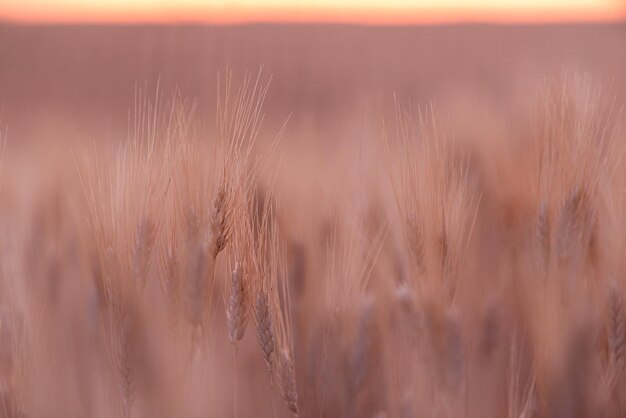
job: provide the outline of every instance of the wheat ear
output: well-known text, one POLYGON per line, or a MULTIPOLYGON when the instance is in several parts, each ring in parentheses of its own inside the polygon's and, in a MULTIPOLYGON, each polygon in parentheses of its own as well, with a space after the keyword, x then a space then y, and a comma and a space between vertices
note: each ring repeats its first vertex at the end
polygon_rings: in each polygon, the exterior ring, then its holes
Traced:
POLYGON ((237 262, 231 274, 230 287, 230 296, 228 300, 227 317, 227 323, 229 331, 229 339, 232 344, 236 344, 243 338, 248 319, 248 299, 246 286, 244 282, 244 270, 242 264, 237 262))

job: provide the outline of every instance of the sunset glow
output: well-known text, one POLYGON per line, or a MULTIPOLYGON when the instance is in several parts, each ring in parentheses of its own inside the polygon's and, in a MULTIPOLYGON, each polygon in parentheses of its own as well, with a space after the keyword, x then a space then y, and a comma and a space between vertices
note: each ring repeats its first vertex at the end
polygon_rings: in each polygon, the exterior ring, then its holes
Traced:
POLYGON ((0 6, 0 18, 13 21, 28 22, 190 22, 202 22, 222 24, 248 22, 329 22, 362 23, 432 23, 466 21, 511 22, 604 21, 618 20, 624 17, 624 2, 613 0, 485 0, 478 1, 464 0, 342 0, 338 1, 328 0, 112 0, 22 0, 16 1, 4 0, 0 6))

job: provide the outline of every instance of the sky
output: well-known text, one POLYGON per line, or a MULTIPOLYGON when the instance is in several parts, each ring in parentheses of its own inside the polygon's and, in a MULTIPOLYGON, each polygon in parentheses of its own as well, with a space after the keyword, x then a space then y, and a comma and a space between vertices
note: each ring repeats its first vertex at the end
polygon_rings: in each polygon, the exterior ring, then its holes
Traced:
POLYGON ((182 22, 235 23, 258 21, 308 22, 380 23, 384 24, 429 23, 468 21, 480 21, 510 23, 523 22, 596 21, 617 20, 626 16, 626 0, 0 0, 0 19, 27 22, 182 22))

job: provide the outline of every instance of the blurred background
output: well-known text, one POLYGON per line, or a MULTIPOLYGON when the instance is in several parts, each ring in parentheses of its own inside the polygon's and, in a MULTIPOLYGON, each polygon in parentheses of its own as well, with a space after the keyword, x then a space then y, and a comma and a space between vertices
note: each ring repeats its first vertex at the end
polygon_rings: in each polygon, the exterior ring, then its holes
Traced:
POLYGON ((246 70, 256 73, 262 65, 264 75, 273 77, 265 108, 267 125, 279 125, 289 117, 290 141, 315 137, 318 142, 344 135, 379 134, 371 125, 388 119, 395 95, 420 106, 433 104, 461 135, 471 135, 478 125, 513 133, 521 119, 525 119, 542 80, 565 72, 588 73, 623 103, 626 96, 626 4, 621 0, 442 0, 342 0, 338 1, 288 0, 0 0, 0 121, 8 126, 12 142, 27 143, 43 136, 79 140, 86 137, 106 140, 125 134, 136 86, 168 93, 177 88, 183 97, 196 101, 199 116, 211 123, 214 117, 216 74, 229 68, 237 75, 246 70))
MULTIPOLYGON (((524 281, 535 273, 534 257, 550 253, 551 236, 564 229, 566 240, 585 230, 562 213, 580 215, 590 232, 571 259, 586 267, 576 275, 607 288, 589 292, 603 309, 609 279, 625 279, 622 193, 625 177, 609 123, 626 101, 626 2, 617 0, 0 0, 0 135, 3 148, 0 213, 0 333, 7 342, 4 311, 11 307, 33 331, 33 357, 0 346, 0 401, 15 397, 12 417, 119 416, 108 412, 127 402, 129 368, 139 370, 137 403, 129 416, 236 416, 283 417, 270 407, 273 385, 250 328, 235 363, 221 303, 222 280, 215 286, 216 330, 206 357, 195 357, 195 334, 181 339, 159 284, 182 259, 176 277, 201 270, 205 234, 183 232, 199 223, 204 229, 215 219, 208 209, 217 203, 220 152, 214 149, 217 75, 232 70, 235 88, 245 72, 271 82, 263 109, 265 114, 258 155, 271 154, 251 187, 258 208, 276 196, 280 241, 285 244, 293 306, 296 369, 303 416, 410 416, 412 384, 425 412, 454 392, 450 408, 464 414, 416 412, 415 416, 490 417, 539 415, 514 414, 509 381, 530 394, 534 363, 512 366, 518 324, 533 331, 519 352, 541 359, 537 399, 547 404, 545 416, 585 416, 583 389, 595 395, 602 357, 592 357, 592 332, 601 329, 599 310, 577 302, 561 312, 561 299, 544 297, 540 281, 524 281), (109 336, 101 315, 116 312, 103 303, 103 278, 115 269, 111 247, 136 260, 135 247, 157 236, 145 306, 138 302, 137 338, 109 336), (115 165, 121 161, 143 161, 145 148, 118 148, 134 125, 136 92, 159 100, 167 118, 167 98, 176 91, 196 109, 192 132, 180 127, 181 154, 146 151, 146 165, 115 165), (427 108, 446 125, 442 131, 471 150, 448 146, 433 126, 432 142, 402 144, 384 157, 379 146, 383 130, 395 132, 395 98, 405 106, 427 108), (448 274, 463 276, 455 302, 425 303, 413 312, 411 279, 429 278, 448 293, 448 274), (429 268, 436 273, 413 272, 404 231, 418 231, 427 225, 429 268), (596 93, 574 82, 571 95, 560 92, 562 75, 575 79, 582 73, 603 87, 602 99, 614 104, 613 114, 595 102, 596 93), (411 356, 425 326, 439 363, 411 356), (137 346, 112 369, 109 343, 117 338, 137 346), (94 225, 101 217, 117 239, 112 246, 99 239, 94 225), (394 171, 412 174, 399 194, 389 180, 394 171), (288 119, 278 152, 270 153, 262 140, 272 140, 288 119), (334 325, 338 306, 345 307, 345 324, 334 325), (25 373, 25 399, 19 399, 19 373, 25 373), (553 332, 559 318, 567 318, 568 328, 553 332), (17 298, 3 291, 4 282, 14 285, 17 298), (8 369, 12 355, 26 365, 8 369), (177 256, 178 235, 187 238, 177 256), (541 251, 533 238, 539 230, 541 251), (449 258, 457 272, 447 272, 449 258)), ((626 388, 623 360, 625 322, 616 321, 624 311, 619 297, 611 309, 620 361, 605 370, 621 372, 620 388, 626 388)), ((546 282, 577 290, 587 288, 564 268, 546 282)), ((216 278, 226 278, 226 255, 219 256, 216 278)), ((194 283, 182 285, 186 295, 199 297, 194 283)), ((149 126, 150 114, 136 125, 149 126)), ((125 306, 136 312, 132 297, 125 306)), ((624 126, 614 139, 624 139, 624 126)))

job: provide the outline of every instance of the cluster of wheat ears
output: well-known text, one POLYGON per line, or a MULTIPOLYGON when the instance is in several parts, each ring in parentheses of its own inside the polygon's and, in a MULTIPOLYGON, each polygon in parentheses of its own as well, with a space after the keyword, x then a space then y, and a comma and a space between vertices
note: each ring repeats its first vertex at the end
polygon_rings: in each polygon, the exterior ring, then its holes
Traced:
POLYGON ((139 90, 131 112, 129 137, 116 151, 73 145, 64 164, 52 163, 39 187, 10 175, 11 154, 5 151, 0 302, 0 415, 8 417, 180 417, 255 416, 352 417, 625 417, 626 283, 624 207, 616 107, 588 79, 575 77, 543 85, 532 130, 519 141, 455 141, 431 109, 416 111, 397 105, 396 118, 368 148, 358 141, 311 169, 282 155, 289 137, 280 129, 276 140, 258 141, 268 83, 260 77, 245 76, 236 90, 229 75, 218 82, 217 128, 208 139, 195 131, 193 105, 174 94, 165 106, 139 90))

